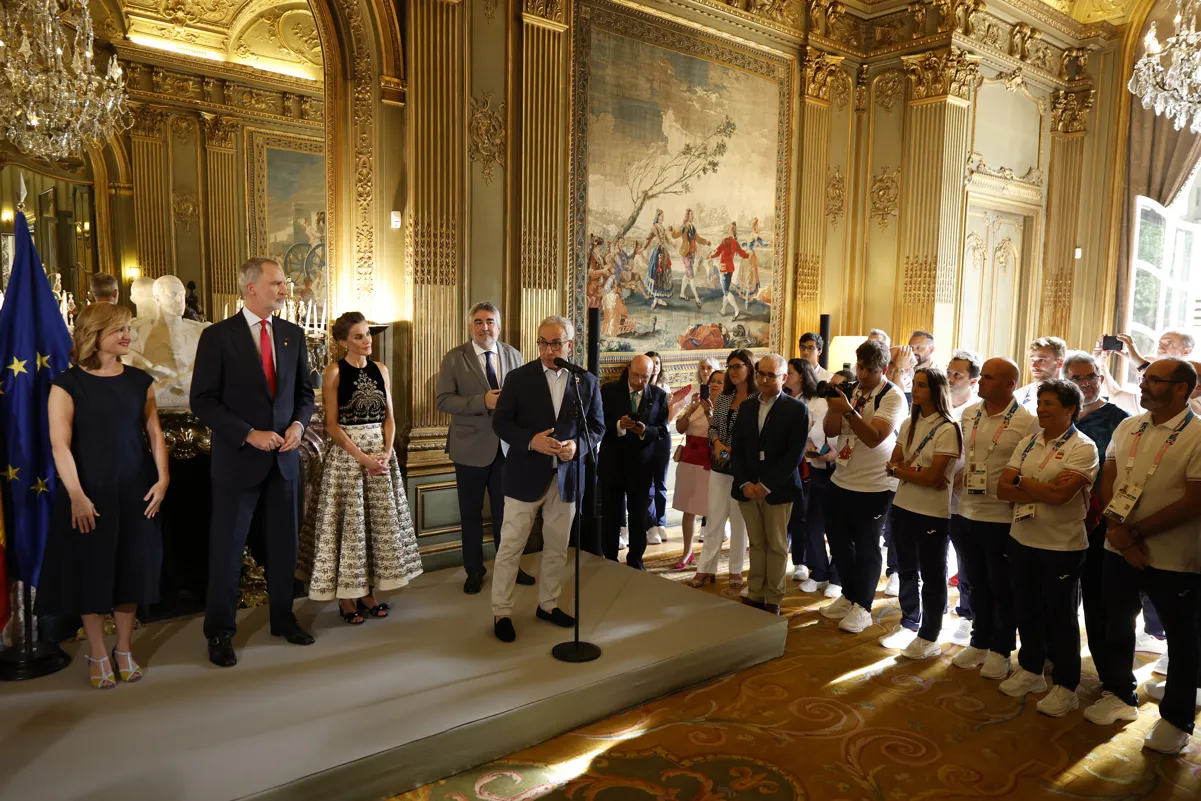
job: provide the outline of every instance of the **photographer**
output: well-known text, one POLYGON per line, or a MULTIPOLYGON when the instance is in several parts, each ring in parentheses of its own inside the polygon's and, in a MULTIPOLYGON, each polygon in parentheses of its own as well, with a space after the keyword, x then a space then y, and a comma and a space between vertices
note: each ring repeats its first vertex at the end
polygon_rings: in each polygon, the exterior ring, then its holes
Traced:
POLYGON ((886 474, 886 465, 896 441, 897 431, 907 414, 908 406, 901 391, 883 376, 890 357, 888 348, 878 341, 868 340, 856 349, 858 385, 841 387, 851 389, 849 397, 840 393, 828 398, 828 410, 823 426, 826 436, 839 436, 835 469, 826 510, 831 547, 843 582, 843 596, 822 610, 823 616, 840 620, 840 630, 859 633, 872 624, 871 608, 881 569, 880 536, 898 483, 886 474))

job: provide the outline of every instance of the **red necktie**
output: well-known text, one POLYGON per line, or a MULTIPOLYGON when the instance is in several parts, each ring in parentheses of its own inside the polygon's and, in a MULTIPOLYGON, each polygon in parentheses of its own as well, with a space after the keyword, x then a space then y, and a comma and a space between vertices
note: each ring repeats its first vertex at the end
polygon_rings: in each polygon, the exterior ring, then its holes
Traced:
POLYGON ((262 364, 265 375, 270 392, 274 397, 276 390, 276 376, 273 358, 272 342, 267 320, 261 320, 260 345, 262 364))

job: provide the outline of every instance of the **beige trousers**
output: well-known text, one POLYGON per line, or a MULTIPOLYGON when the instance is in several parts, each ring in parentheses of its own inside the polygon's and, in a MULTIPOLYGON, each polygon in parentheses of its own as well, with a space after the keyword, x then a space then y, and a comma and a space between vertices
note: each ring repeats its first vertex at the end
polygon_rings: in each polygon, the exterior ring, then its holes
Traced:
POLYGON ((788 525, 793 503, 770 505, 763 499, 738 502, 746 526, 749 548, 748 600, 779 605, 785 593, 789 559, 788 536, 788 525))
POLYGON ((539 591, 539 605, 548 613, 557 606, 576 503, 563 501, 559 495, 557 475, 553 475, 542 498, 534 502, 525 502, 506 496, 504 500, 504 520, 501 532, 501 544, 495 558, 492 594, 493 613, 497 617, 511 616, 513 611, 513 593, 522 554, 526 545, 538 510, 543 509, 543 545, 539 591))

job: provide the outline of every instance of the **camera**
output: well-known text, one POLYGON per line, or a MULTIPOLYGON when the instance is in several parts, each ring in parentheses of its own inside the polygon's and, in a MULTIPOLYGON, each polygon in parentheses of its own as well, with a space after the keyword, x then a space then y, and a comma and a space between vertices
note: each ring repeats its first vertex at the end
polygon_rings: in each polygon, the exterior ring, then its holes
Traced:
POLYGON ((828 399, 842 395, 849 401, 858 382, 849 382, 845 381, 837 386, 826 381, 822 381, 817 384, 815 395, 819 397, 828 399))

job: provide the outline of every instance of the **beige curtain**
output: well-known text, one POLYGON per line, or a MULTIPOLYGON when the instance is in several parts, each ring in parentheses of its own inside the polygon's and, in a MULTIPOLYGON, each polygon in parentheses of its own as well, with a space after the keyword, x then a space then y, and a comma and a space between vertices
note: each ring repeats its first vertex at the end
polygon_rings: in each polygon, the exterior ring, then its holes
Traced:
MULTIPOLYGON (((1140 98, 1132 98, 1129 125, 1129 141, 1126 203, 1123 210, 1118 268, 1117 309, 1119 326, 1124 326, 1129 314, 1131 270, 1136 244, 1133 240, 1137 197, 1146 196, 1165 206, 1170 205, 1184 186, 1201 157, 1201 135, 1190 133, 1188 124, 1178 132, 1170 119, 1155 115, 1154 109, 1143 109, 1140 98)), ((1140 34, 1140 44, 1153 20, 1157 25, 1157 34, 1162 42, 1173 32, 1173 19, 1178 9, 1176 0, 1159 0, 1149 13, 1140 34)), ((1142 56, 1141 43, 1135 57, 1142 56)))

